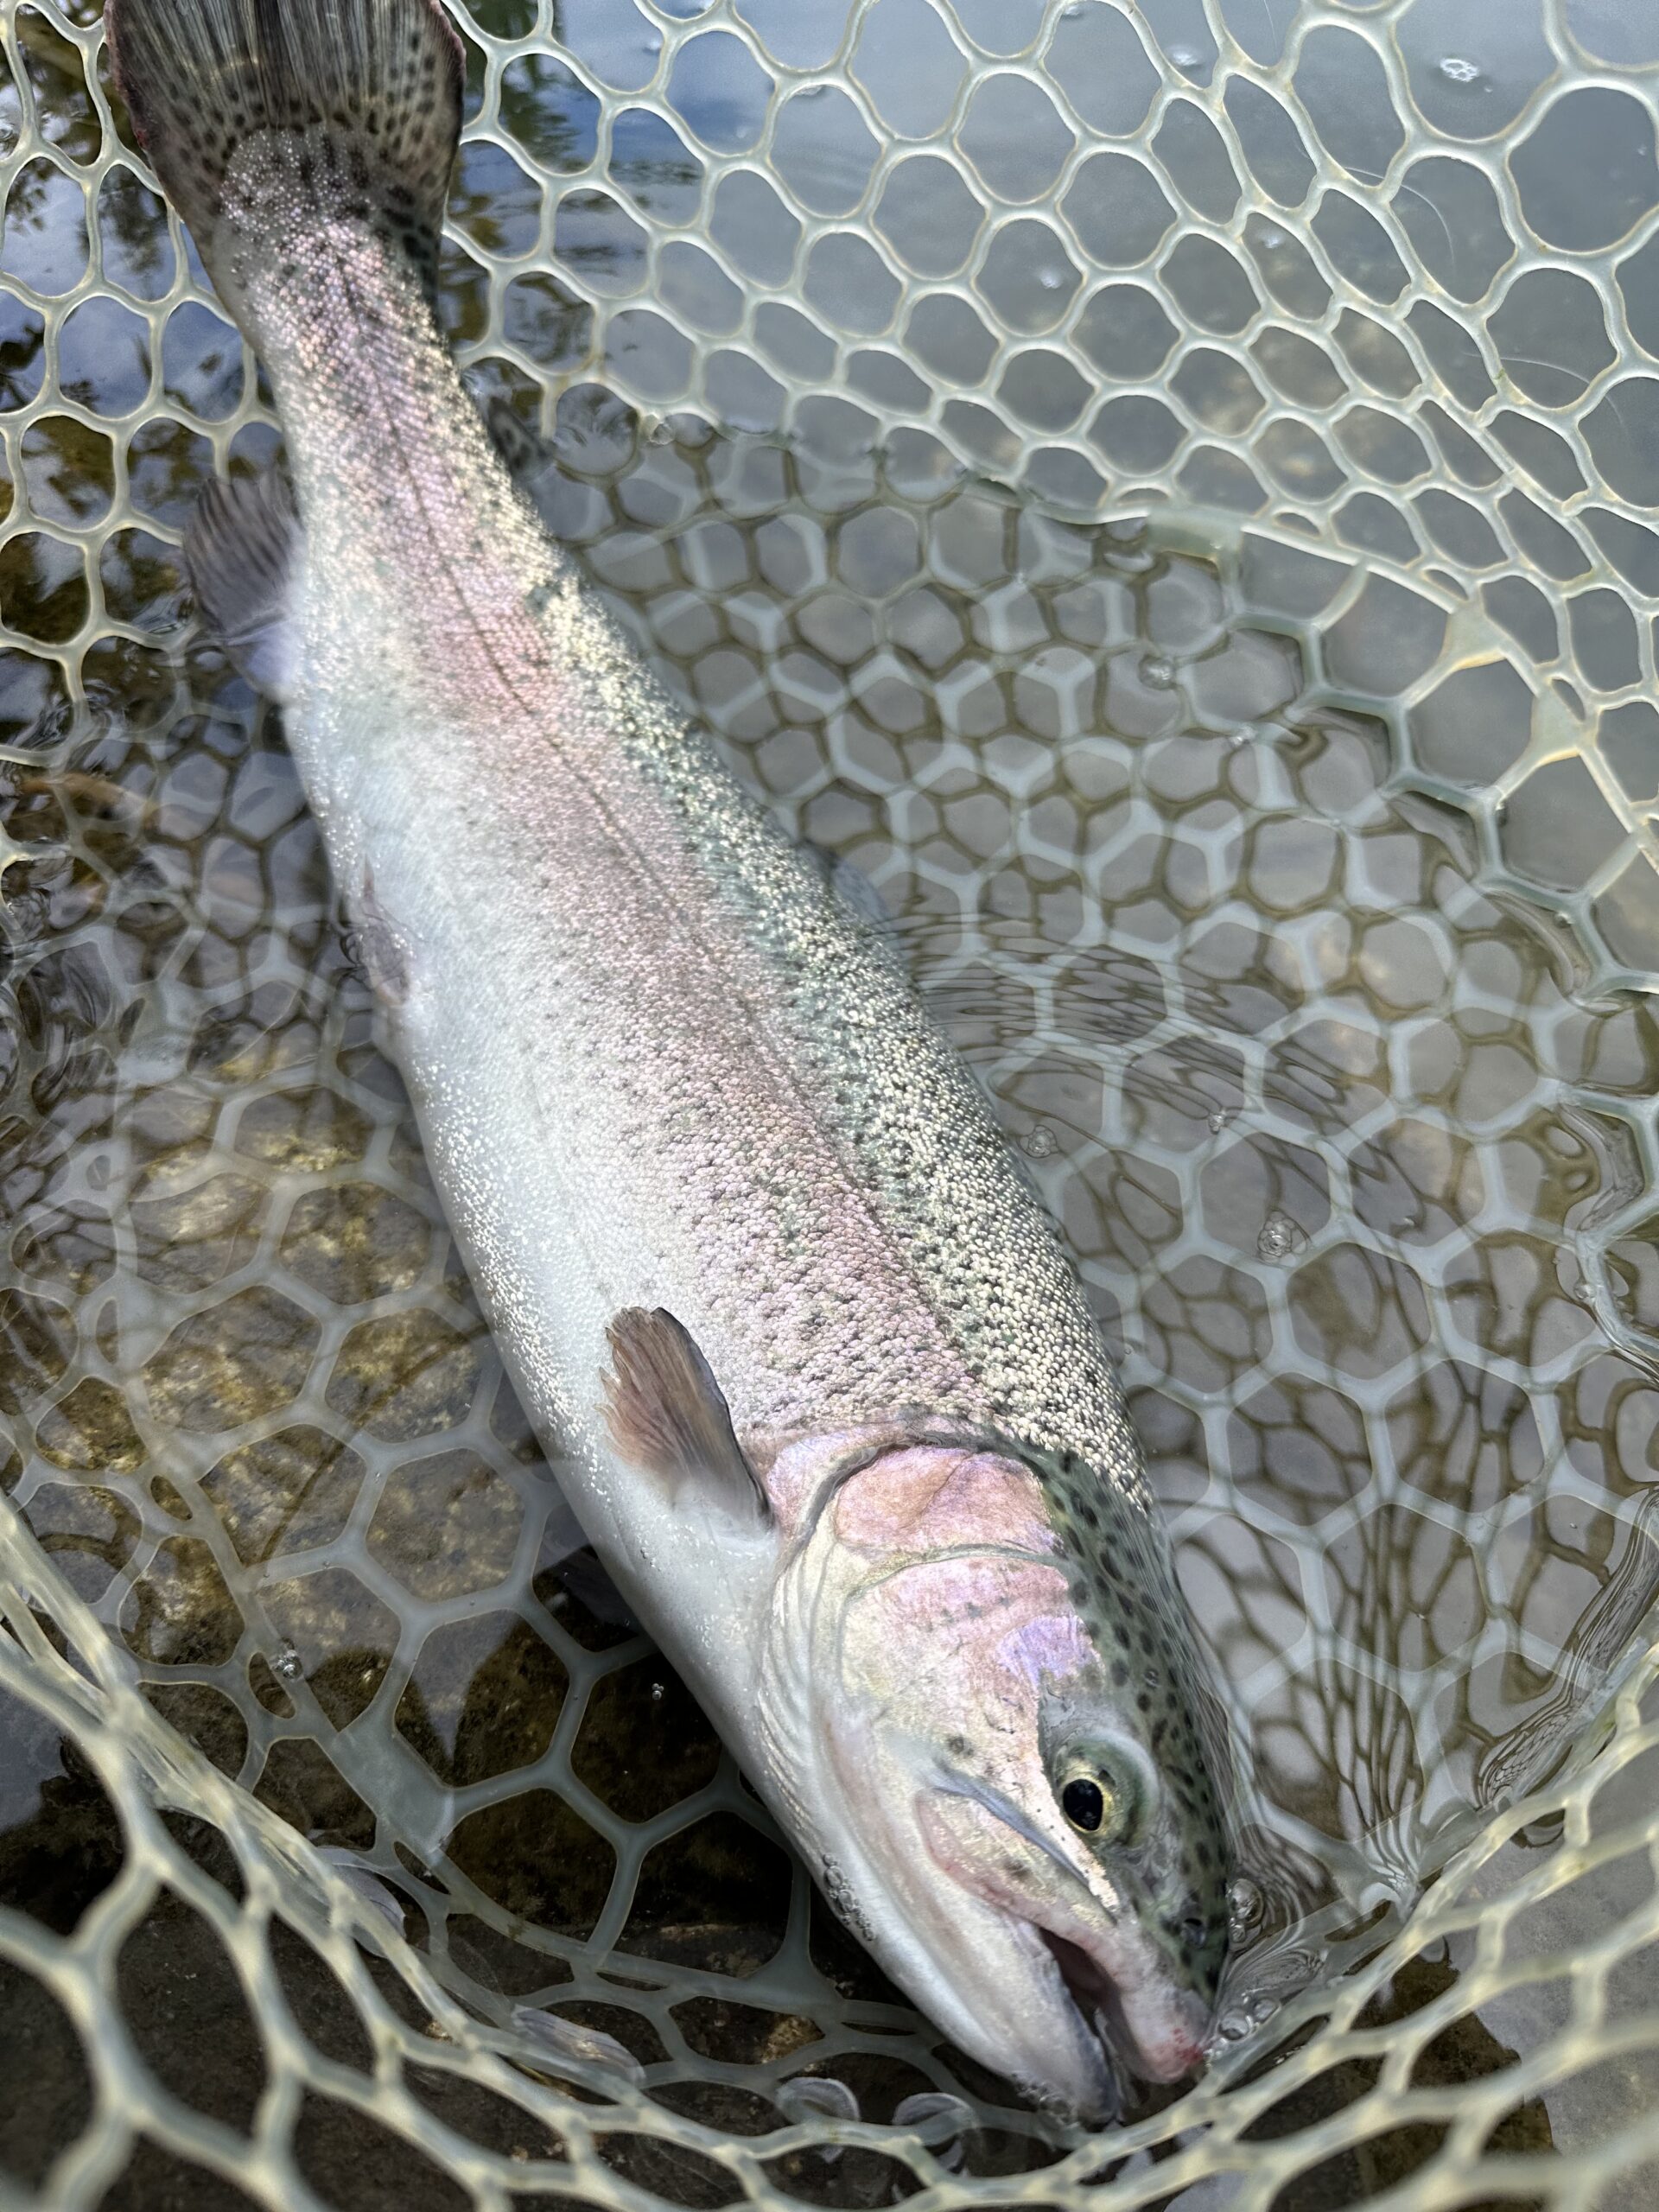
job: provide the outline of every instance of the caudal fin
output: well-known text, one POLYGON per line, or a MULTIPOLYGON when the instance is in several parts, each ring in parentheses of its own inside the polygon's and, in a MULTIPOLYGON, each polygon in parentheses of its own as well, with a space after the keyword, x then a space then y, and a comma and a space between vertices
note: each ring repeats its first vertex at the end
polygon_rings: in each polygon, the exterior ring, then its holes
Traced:
POLYGON ((405 247, 426 270, 433 259, 461 122, 463 55, 437 0, 108 0, 107 24, 117 80, 160 180, 192 231, 220 288, 237 293, 234 247, 239 243, 250 256, 281 250, 283 230, 340 213, 360 218, 405 247), (284 141, 296 157, 243 175, 238 157, 253 141, 284 141), (273 188, 276 176, 303 187, 296 192, 273 188))

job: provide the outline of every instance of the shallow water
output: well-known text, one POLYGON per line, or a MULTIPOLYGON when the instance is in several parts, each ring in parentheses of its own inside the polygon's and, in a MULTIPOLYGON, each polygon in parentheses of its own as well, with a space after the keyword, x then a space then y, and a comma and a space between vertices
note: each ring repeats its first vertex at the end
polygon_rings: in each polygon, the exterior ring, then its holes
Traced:
MULTIPOLYGON (((1319 698, 1294 637, 1196 557, 1025 512, 974 484, 800 486, 772 447, 641 439, 626 410, 591 397, 537 484, 552 518, 649 516, 599 537, 594 568, 792 826, 870 874, 939 1017, 982 1077, 1078 1259, 1122 1365, 1197 1617, 1235 1711, 1264 1824, 1230 2024, 1242 2033, 1345 1936, 1401 1906, 1484 1812, 1547 1776, 1631 1643, 1659 1578, 1643 1484, 1656 1395, 1643 1108, 1659 1071, 1659 1026, 1638 1001, 1585 998, 1563 933, 1479 892, 1457 817, 1389 785, 1385 729, 1319 698), (884 658, 852 704, 842 668, 884 658)), ((840 2016, 821 2068, 858 2087, 860 2033, 880 2018, 919 2069, 883 2082, 997 2092, 944 2057, 821 1915, 680 1687, 606 1592, 504 1382, 443 1228, 278 729, 209 651, 172 632, 179 695, 148 713, 129 688, 39 769, 10 767, 18 1052, 6 1139, 12 1240, 3 1380, 22 1449, 5 1476, 10 1497, 135 1658, 167 1717, 315 1840, 379 1870, 467 1982, 602 2028, 674 2075, 772 2082, 840 2016), (680 1970, 646 2005, 606 1977, 607 1954, 680 1970)), ((170 575, 151 574, 134 611, 168 631, 182 613, 170 575)))
MULTIPOLYGON (((1635 1645, 1659 1584, 1653 1516, 1659 1338, 1653 1121, 1659 1026, 1643 999, 1593 992, 1597 957, 1538 902, 1500 893, 1475 829, 1423 787, 1511 765, 1541 706, 1490 642, 1460 652, 1446 607, 1365 596, 1338 566, 1235 531, 1080 526, 971 475, 920 435, 824 459, 630 407, 591 384, 563 390, 548 448, 532 433, 576 343, 569 296, 536 272, 513 279, 505 349, 473 365, 551 520, 791 826, 872 877, 936 1013, 977 1071, 1067 1236, 1114 1346, 1259 1802, 1229 2027, 1244 2036, 1318 1967, 1363 1953, 1485 1815, 1555 1770, 1635 1645)), ((486 2013, 541 2007, 622 2044, 672 2106, 739 2133, 774 2126, 794 2075, 832 2076, 874 2120, 931 2088, 969 2096, 968 2170, 1008 2173, 1052 2155, 1058 2132, 946 2050, 831 1923, 683 1693, 596 1573, 505 1383, 449 1243, 275 720, 191 633, 174 538, 220 446, 251 467, 276 448, 251 365, 199 302, 175 309, 158 360, 136 308, 100 295, 45 332, 9 294, 0 370, 9 405, 60 392, 10 446, 11 495, 40 525, 0 544, 8 866, 0 1173, 11 1242, 0 1274, 0 1403, 16 1441, 0 1481, 175 1725, 371 1888, 486 2013), (67 688, 29 646, 69 648, 67 688), (86 635, 92 547, 103 617, 86 635)), ((52 1926, 73 1927, 119 1864, 110 1808, 81 1765, 19 1710, 0 1810, 0 1897, 52 1926)), ((232 2004, 185 2005, 173 1970, 194 1938, 163 1926, 133 1953, 125 2010, 176 2025, 157 2069, 241 2125, 232 2004)), ((175 249, 134 172, 112 170, 97 200, 106 277, 137 302, 175 283, 175 249)), ((48 295, 80 276, 80 219, 44 169, 15 185, 3 268, 48 295)), ((518 64, 499 95, 512 130, 556 167, 582 119, 564 78, 518 64)), ((461 175, 457 228, 491 254, 530 254, 507 178, 477 151, 461 175)), ((1503 819, 1505 859, 1545 881, 1573 793, 1533 777, 1503 819)), ((664 220, 684 165, 642 130, 610 144, 610 177, 664 220)), ((624 271, 614 199, 562 211, 566 265, 624 271)), ((1451 2081, 1499 2070, 1536 2020, 1463 2026, 1438 2057, 1451 2081)), ((1068 277, 1031 248, 985 283, 1035 330, 1068 277)), ((893 2179, 873 2152, 868 2170, 798 2160, 798 2193, 884 2202, 893 2179)), ((801 175, 823 194, 856 150, 839 110, 802 137, 801 175)), ((476 268, 453 245, 445 308, 464 341, 485 332, 476 268)), ((1542 2149, 1570 2105, 1516 2107, 1511 2147, 1542 2149)), ((1395 1989, 1402 2012, 1435 1999, 1457 1958, 1395 1989)), ((73 2132, 67 2107, 29 2116, 44 2142, 73 2132)), ((1398 2145, 1366 2185, 1429 2157, 1398 2145)), ((988 119, 988 165, 1020 147, 988 119)), ((41 34, 31 67, 68 67, 41 34)))

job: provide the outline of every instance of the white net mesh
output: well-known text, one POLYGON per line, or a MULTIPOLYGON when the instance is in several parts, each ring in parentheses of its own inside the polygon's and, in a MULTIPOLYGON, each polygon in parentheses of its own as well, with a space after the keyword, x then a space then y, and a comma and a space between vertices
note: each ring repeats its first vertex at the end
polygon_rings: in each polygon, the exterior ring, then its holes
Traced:
POLYGON ((278 731, 189 626, 176 544, 199 486, 276 449, 258 380, 111 105, 94 7, 1 0, 0 411, 10 501, 0 531, 4 775, 0 1455, 0 2205, 312 2207, 1027 2202, 1309 2212, 1358 2202, 1644 2212, 1659 2196, 1653 1594, 1659 1580, 1659 1161, 1654 614, 1659 607, 1659 24, 1646 0, 477 0, 444 302, 461 358, 554 523, 786 818, 876 879, 934 1007, 986 1080, 1069 1236, 1121 1357, 1191 1595, 1250 1745, 1269 1837, 1220 2059, 1192 2094, 1084 2143, 947 2050, 833 1926, 671 1674, 618 1611, 505 1388, 442 1224, 278 731))

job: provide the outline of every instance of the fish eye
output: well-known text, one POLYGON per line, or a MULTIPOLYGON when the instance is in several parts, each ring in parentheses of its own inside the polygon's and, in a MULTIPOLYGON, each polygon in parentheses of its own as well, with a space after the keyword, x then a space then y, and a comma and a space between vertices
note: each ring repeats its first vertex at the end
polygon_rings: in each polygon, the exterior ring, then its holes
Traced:
POLYGON ((1105 1811, 1104 1796, 1097 1783, 1090 1777, 1077 1777, 1066 1783, 1061 1794, 1062 1810, 1073 1826, 1085 1832, 1096 1832, 1102 1825, 1105 1811))
POLYGON ((1144 1794, 1139 1777, 1119 1758, 1096 1746, 1077 1750, 1058 1776, 1059 1808, 1072 1827, 1092 1840, 1109 1845, 1128 1842, 1140 1819, 1144 1794))

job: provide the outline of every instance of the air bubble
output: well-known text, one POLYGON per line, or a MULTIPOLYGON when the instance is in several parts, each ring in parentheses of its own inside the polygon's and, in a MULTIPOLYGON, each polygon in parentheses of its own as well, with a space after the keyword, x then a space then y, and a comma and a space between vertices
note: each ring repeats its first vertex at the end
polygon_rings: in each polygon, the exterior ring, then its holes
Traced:
POLYGON ((1440 73, 1450 81, 1463 86, 1476 86, 1484 82, 1484 73, 1477 63, 1463 56, 1449 55, 1441 58, 1438 65, 1440 73))
POLYGON ((776 2094, 776 2102, 792 2120, 819 2115, 855 2121, 861 2118, 857 2095, 849 2085, 834 2077, 803 2075, 784 2083, 776 2094))
POLYGON ((893 2125, 898 2128, 913 2128, 925 2144, 947 2144, 973 2125, 973 2107, 943 2088, 924 2088, 912 2097, 903 2097, 893 2107, 893 2125))
POLYGON ((1258 1925, 1263 1916, 1265 1903, 1263 1892, 1259 1884, 1251 1877, 1241 1874, 1234 1878, 1228 1888, 1228 1912, 1230 1933, 1237 1940, 1258 1925))
POLYGON ((531 2006, 519 2005, 511 2014, 511 2023, 519 2034, 562 2063, 575 2063, 618 2075, 636 2086, 645 2077, 640 2062, 618 2040, 601 2031, 531 2006))
MULTIPOLYGON (((775 2102, 788 2121, 800 2126, 816 2120, 857 2121, 861 2115, 857 2095, 848 2085, 834 2078, 806 2075, 787 2082, 773 2093, 775 2102)), ((819 2156, 826 2165, 837 2162, 842 2155, 840 2147, 832 2145, 817 2146, 819 2156)))
POLYGON ((1294 1221, 1281 1212, 1275 1211, 1268 1216, 1257 1239, 1257 1255, 1268 1261, 1282 1260, 1305 1249, 1308 1241, 1306 1234, 1294 1221))

